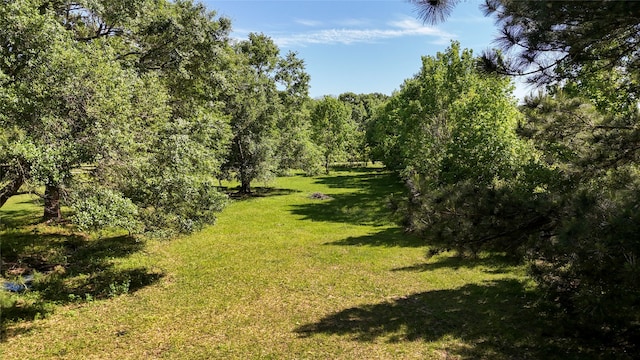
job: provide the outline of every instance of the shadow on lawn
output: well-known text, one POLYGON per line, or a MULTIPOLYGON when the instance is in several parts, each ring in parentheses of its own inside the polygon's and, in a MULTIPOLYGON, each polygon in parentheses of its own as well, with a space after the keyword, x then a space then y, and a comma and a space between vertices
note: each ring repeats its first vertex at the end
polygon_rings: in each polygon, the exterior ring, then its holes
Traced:
POLYGON ((559 335, 559 329, 553 327, 536 309, 534 302, 537 297, 516 280, 507 279, 479 284, 469 284, 457 289, 431 291, 413 294, 375 304, 369 304, 347 309, 328 315, 316 322, 301 326, 294 331, 301 337, 309 337, 319 334, 347 336, 353 340, 364 342, 384 341, 391 342, 416 341, 435 342, 447 337, 458 339, 463 343, 446 349, 447 353, 465 358, 520 359, 584 359, 586 354, 579 354, 571 341, 559 335))
POLYGON ((113 261, 143 250, 145 243, 129 236, 110 237, 92 240, 77 235, 55 234, 42 234, 24 231, 5 232, 1 241, 2 259, 0 271, 4 277, 20 279, 19 275, 37 274, 30 290, 19 294, 11 293, 0 294, 5 299, 0 320, 0 342, 13 335, 20 329, 4 331, 9 323, 32 320, 46 315, 53 310, 55 304, 65 304, 80 301, 98 300, 134 292, 156 282, 164 276, 162 272, 141 267, 133 268, 118 268, 113 261))
POLYGON ((365 169, 366 171, 358 172, 354 174, 353 172, 345 175, 338 175, 334 174, 327 176, 322 176, 317 179, 316 183, 326 185, 330 188, 347 189, 361 189, 363 192, 383 196, 395 193, 401 193, 403 190, 403 185, 399 177, 394 173, 387 171, 380 171, 373 169, 365 169))
POLYGON ((370 246, 393 247, 421 247, 425 246, 424 241, 417 237, 407 233, 401 229, 396 227, 392 227, 373 234, 359 237, 351 237, 336 241, 326 243, 326 245, 349 246, 370 246))
POLYGON ((237 200, 244 200, 254 198, 260 198, 276 196, 281 196, 288 195, 301 192, 301 191, 292 189, 288 189, 265 187, 252 187, 252 193, 248 194, 243 194, 239 192, 240 187, 231 188, 223 187, 219 189, 224 192, 231 198, 237 200))
POLYGON ((501 274, 512 273, 517 267, 521 266, 521 261, 505 255, 492 253, 475 258, 471 258, 459 256, 454 256, 440 257, 435 261, 404 267, 394 269, 391 271, 403 271, 422 272, 436 270, 444 268, 456 269, 463 268, 484 268, 486 273, 501 274))
POLYGON ((304 220, 335 222, 363 225, 383 226, 390 224, 391 211, 388 206, 388 197, 402 193, 403 187, 397 176, 388 172, 376 172, 368 168, 368 172, 344 175, 334 175, 318 178, 315 182, 327 186, 332 189, 358 189, 355 191, 346 193, 328 194, 332 199, 293 206, 292 213, 296 215, 302 215, 304 220))
POLYGON ((21 226, 34 225, 41 221, 42 218, 34 217, 34 209, 40 210, 42 208, 43 204, 42 200, 38 199, 26 199, 15 203, 10 207, 4 207, 0 213, 0 230, 5 229, 13 229, 21 226))

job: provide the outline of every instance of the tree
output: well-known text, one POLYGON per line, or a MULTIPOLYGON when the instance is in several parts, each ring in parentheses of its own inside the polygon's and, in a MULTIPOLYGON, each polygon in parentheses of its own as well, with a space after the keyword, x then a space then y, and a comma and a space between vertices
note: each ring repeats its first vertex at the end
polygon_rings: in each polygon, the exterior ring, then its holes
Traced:
POLYGON ((325 172, 329 175, 331 162, 341 158, 345 153, 346 149, 354 134, 356 127, 353 121, 348 107, 337 99, 329 96, 326 96, 316 102, 311 116, 311 120, 313 129, 313 140, 321 149, 324 159, 325 172))
POLYGON ((240 192, 246 194, 251 193, 251 182, 256 179, 267 179, 272 176, 276 165, 274 160, 276 140, 276 123, 280 105, 276 85, 273 77, 278 61, 279 50, 270 38, 262 34, 251 33, 248 40, 236 44, 236 52, 235 75, 232 79, 233 89, 225 97, 225 112, 231 116, 231 124, 233 136, 230 154, 222 169, 228 174, 234 174, 241 184, 240 192))
POLYGON ((405 168, 406 164, 406 160, 409 156, 409 148, 401 145, 409 140, 405 138, 409 133, 399 130, 405 127, 404 121, 411 121, 412 115, 405 111, 411 111, 410 100, 407 96, 398 95, 414 85, 415 79, 407 79, 401 86, 400 92, 396 93, 382 105, 380 109, 369 124, 367 132, 367 140, 371 150, 371 158, 375 161, 382 161, 388 169, 399 171, 405 168))
POLYGON ((277 144, 278 172, 285 173, 291 169, 302 169, 308 174, 317 174, 319 167, 319 151, 311 139, 310 107, 311 101, 308 94, 310 77, 305 71, 304 61, 295 53, 289 52, 284 58, 280 59, 275 79, 279 85, 279 100, 282 105, 281 112, 277 122, 278 137, 277 144))
POLYGON ((619 112, 601 111, 614 104, 618 94, 613 95, 612 88, 618 88, 615 84, 601 79, 596 87, 589 79, 606 77, 611 80, 618 77, 614 74, 600 74, 593 72, 580 85, 569 82, 565 87, 553 89, 548 93, 529 98, 524 109, 528 121, 523 125, 522 134, 532 139, 544 155, 545 160, 556 170, 555 176, 542 180, 546 197, 558 199, 552 204, 553 216, 550 228, 536 230, 546 236, 539 237, 530 251, 532 274, 547 297, 556 304, 568 323, 576 325, 583 334, 595 334, 619 347, 626 348, 634 346, 625 343, 639 334, 636 324, 640 315, 635 311, 640 292, 635 279, 639 274, 634 259, 640 250, 635 234, 635 209, 639 206, 640 192, 638 186, 640 176, 634 152, 626 149, 634 142, 638 116, 625 113, 629 106, 619 106, 619 112), (603 107, 603 93, 614 96, 609 104, 603 107), (591 83, 583 92, 578 90, 591 83))
POLYGON ((215 180, 220 175, 220 167, 227 155, 231 135, 228 116, 223 113, 224 90, 232 77, 231 66, 234 55, 228 40, 230 25, 228 19, 218 18, 201 4, 193 4, 190 0, 155 5, 154 10, 139 19, 138 31, 132 35, 136 45, 126 53, 120 56, 121 60, 147 77, 156 79, 165 90, 165 104, 149 110, 164 109, 166 120, 151 129, 143 141, 145 148, 137 154, 139 160, 130 163, 135 167, 126 170, 118 167, 118 173, 110 172, 110 178, 117 187, 140 208, 140 216, 149 232, 163 233, 176 231, 190 232, 215 221, 215 214, 221 210, 225 203, 225 196, 218 191, 215 180))
MULTIPOLYGON (((628 353, 634 353, 640 331, 637 326, 640 316, 637 310, 640 294, 636 279, 638 275, 636 258, 640 252, 635 234, 636 210, 640 201, 638 163, 638 144, 640 58, 639 43, 640 3, 631 1, 530 1, 487 0, 484 8, 487 15, 494 15, 503 33, 497 40, 502 52, 487 52, 483 60, 484 69, 512 75, 526 75, 531 82, 547 85, 546 93, 529 98, 525 107, 526 121, 521 125, 520 134, 533 140, 551 171, 544 174, 528 172, 540 184, 527 196, 532 199, 545 199, 533 208, 536 212, 546 214, 549 221, 533 226, 529 231, 532 241, 527 251, 532 265, 532 274, 550 301, 555 303, 567 322, 579 325, 578 329, 605 339, 628 353)), ((424 19, 440 21, 457 0, 413 1, 423 10, 424 19)))
POLYGON ((4 175, 13 179, 3 193, 5 199, 17 191, 20 183, 30 180, 46 187, 44 197, 45 202, 44 220, 60 218, 60 198, 63 184, 71 181, 73 169, 85 163, 92 163, 122 145, 123 139, 116 134, 129 116, 135 116, 135 104, 127 101, 141 84, 133 73, 110 61, 116 54, 99 39, 91 43, 79 42, 48 12, 43 13, 32 2, 14 2, 4 7, 0 18, 7 26, 3 26, 3 57, 9 61, 4 62, 2 88, 4 147, 15 149, 7 151, 2 163, 7 164, 4 175), (103 129, 114 129, 113 136, 106 135, 103 129))
POLYGON ((295 53, 288 53, 284 58, 279 56, 279 50, 273 40, 263 34, 251 33, 249 39, 236 44, 236 61, 234 65, 233 88, 224 98, 226 113, 230 115, 233 137, 230 154, 222 169, 226 174, 235 176, 241 183, 240 192, 246 194, 251 193, 251 182, 257 179, 268 180, 278 171, 284 171, 295 166, 311 168, 315 155, 308 137, 308 121, 306 107, 308 100, 309 75, 305 72, 304 63, 295 53))
MULTIPOLYGON (((74 218, 83 229, 123 224, 115 219, 129 218, 145 224, 147 231, 159 228, 188 232, 202 224, 211 222, 223 203, 211 180, 226 150, 227 126, 216 102, 219 92, 211 79, 220 79, 225 62, 222 55, 228 47, 228 20, 215 21, 203 6, 181 1, 175 3, 141 2, 128 5, 109 1, 88 3, 44 2, 34 0, 9 2, 0 11, 2 54, 4 59, 0 81, 0 92, 2 107, 0 146, 7 150, 2 157, 3 202, 27 181, 33 189, 45 184, 45 218, 60 218, 60 196, 65 193, 76 212, 74 218), (104 213, 121 210, 120 216, 104 213), (87 171, 74 175, 80 167, 87 171)), ((141 227, 132 223, 130 229, 141 227)))
POLYGON ((349 106, 351 110, 351 119, 356 125, 356 130, 353 138, 348 147, 347 152, 350 160, 366 162, 370 160, 370 153, 369 143, 367 137, 367 132, 371 121, 377 108, 389 97, 381 93, 361 94, 357 94, 350 92, 339 95, 338 99, 349 106))
POLYGON ((518 217, 505 222, 496 221, 503 212, 512 212, 516 206, 503 209, 495 208, 496 198, 507 189, 533 186, 523 179, 523 167, 536 164, 535 154, 528 143, 518 138, 516 131, 521 116, 511 95, 512 87, 508 78, 480 73, 476 68, 476 60, 470 50, 461 50, 455 41, 448 50, 433 57, 424 57, 421 71, 413 78, 406 81, 400 91, 392 97, 374 120, 373 128, 380 132, 376 137, 382 141, 376 145, 385 162, 404 176, 409 192, 409 199, 403 206, 406 224, 409 229, 422 235, 431 245, 443 248, 452 248, 471 253, 494 247, 500 242, 511 241, 511 249, 517 249, 523 244, 520 238, 513 239, 509 227, 515 222, 525 224, 538 216, 522 211, 518 217))

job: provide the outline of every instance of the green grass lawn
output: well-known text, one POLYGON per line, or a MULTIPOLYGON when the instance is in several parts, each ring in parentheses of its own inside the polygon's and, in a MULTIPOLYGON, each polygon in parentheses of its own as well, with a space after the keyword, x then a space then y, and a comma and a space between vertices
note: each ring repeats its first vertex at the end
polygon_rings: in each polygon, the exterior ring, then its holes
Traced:
POLYGON ((427 259, 420 241, 407 235, 391 222, 385 199, 390 193, 401 194, 402 184, 390 174, 376 169, 343 169, 328 176, 280 178, 260 189, 256 197, 233 201, 219 217, 218 223, 190 236, 169 240, 141 241, 117 234, 88 237, 75 235, 67 228, 35 225, 41 209, 27 195, 13 198, 0 212, 3 223, 9 224, 2 233, 3 274, 32 268, 38 271, 33 290, 19 295, 0 291, 2 338, 0 344, 0 359, 279 359, 500 359, 583 358, 587 354, 572 342, 563 340, 535 307, 535 289, 526 279, 523 267, 511 264, 498 255, 486 254, 474 260, 464 260, 447 253, 427 259), (332 198, 318 201, 309 197, 318 191, 332 198))

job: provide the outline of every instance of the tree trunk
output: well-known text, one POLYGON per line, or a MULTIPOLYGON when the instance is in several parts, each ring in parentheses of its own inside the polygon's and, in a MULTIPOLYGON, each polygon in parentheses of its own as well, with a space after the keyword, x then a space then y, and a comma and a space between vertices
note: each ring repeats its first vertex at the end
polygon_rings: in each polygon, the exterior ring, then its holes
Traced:
POLYGON ((329 156, 325 156, 325 167, 326 175, 329 175, 330 174, 329 163, 329 156))
POLYGON ((236 143, 240 158, 240 166, 239 171, 240 175, 241 187, 240 192, 243 194, 251 194, 250 180, 248 178, 245 164, 247 163, 244 154, 242 143, 237 138, 236 143))
POLYGON ((9 198, 16 194, 24 182, 24 177, 20 176, 10 182, 0 190, 0 209, 4 205, 9 198))
POLYGON ((250 180, 249 182, 244 176, 241 180, 241 187, 240 192, 244 194, 250 194, 251 192, 250 180))
POLYGON ((44 200, 44 208, 43 221, 58 221, 62 220, 62 217, 60 207, 60 187, 56 185, 51 185, 47 184, 45 189, 44 200))

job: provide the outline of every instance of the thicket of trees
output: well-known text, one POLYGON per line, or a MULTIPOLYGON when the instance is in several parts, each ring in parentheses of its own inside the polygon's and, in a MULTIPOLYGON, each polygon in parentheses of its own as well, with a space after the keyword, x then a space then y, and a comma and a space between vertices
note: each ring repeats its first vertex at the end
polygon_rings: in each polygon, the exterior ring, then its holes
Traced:
MULTIPOLYGON (((454 248, 470 255, 482 250, 497 250, 530 262, 532 276, 567 323, 576 325, 583 334, 603 336, 616 346, 634 348, 640 337, 640 310, 638 212, 640 201, 638 164, 640 105, 640 3, 619 1, 529 1, 487 0, 483 10, 495 17, 503 35, 496 40, 501 49, 486 52, 473 63, 465 52, 458 56, 457 44, 435 58, 425 58, 421 73, 406 82, 387 104, 373 124, 374 154, 405 176, 410 195, 401 209, 408 227, 422 235, 427 243, 442 249, 454 248), (500 79, 505 75, 524 75, 532 82, 545 86, 545 90, 529 98, 518 111, 500 79)), ((444 20, 457 1, 414 1, 425 20, 436 22, 444 20)))
POLYGON ((537 185, 536 180, 528 176, 525 170, 542 168, 535 150, 530 142, 518 137, 516 130, 523 118, 511 93, 513 87, 506 76, 484 74, 476 69, 477 60, 470 50, 461 50, 458 43, 454 43, 446 51, 435 56, 424 57, 421 71, 403 85, 378 114, 369 131, 373 149, 378 159, 403 175, 411 197, 401 206, 407 228, 424 236, 431 244, 444 248, 454 248, 463 253, 475 253, 490 246, 502 250, 503 245, 515 249, 519 246, 513 239, 507 244, 495 244, 503 237, 512 237, 514 228, 526 226, 531 220, 514 209, 499 209, 496 205, 501 193, 516 187, 521 191, 533 191, 537 185))
POLYGON ((222 112, 219 105, 220 91, 231 57, 228 36, 230 25, 226 19, 217 19, 202 6, 183 1, 174 2, 143 1, 130 4, 116 1, 68 2, 30 0, 5 2, 0 10, 0 49, 3 61, 0 67, 0 96, 2 204, 23 185, 36 193, 44 186, 44 220, 61 219, 60 207, 63 200, 75 209, 75 222, 82 228, 93 229, 116 225, 133 231, 146 230, 190 231, 215 219, 214 214, 224 205, 224 196, 217 191, 212 177, 218 173, 229 135, 228 115, 222 112))
POLYGON ((278 47, 264 34, 250 34, 249 39, 236 43, 228 38, 231 22, 190 1, 141 1, 134 4, 116 1, 54 1, 21 0, 5 2, 0 9, 0 156, 0 206, 23 188, 44 198, 44 220, 61 220, 61 204, 70 205, 74 211, 73 221, 82 229, 98 229, 111 226, 123 227, 133 232, 189 232, 215 220, 215 213, 222 209, 227 198, 217 188, 217 179, 235 177, 241 182, 241 192, 249 193, 252 180, 269 178, 275 171, 284 172, 291 168, 319 169, 320 155, 311 138, 309 79, 302 61, 293 52, 280 57, 278 47))
POLYGON ((330 165, 335 162, 368 163, 371 159, 369 140, 367 136, 369 127, 378 107, 385 102, 388 96, 379 93, 359 94, 349 92, 341 94, 337 97, 327 96, 311 101, 311 138, 317 151, 321 157, 321 163, 327 175, 330 171, 330 165))
POLYGON ((73 221, 82 229, 99 229, 111 226, 123 227, 133 232, 189 232, 214 221, 226 200, 216 187, 218 178, 238 179, 241 193, 251 193, 251 183, 300 168, 314 175, 334 161, 367 161, 366 124, 383 95, 344 94, 342 99, 329 98, 313 100, 308 97, 309 79, 303 60, 294 53, 282 55, 270 37, 253 33, 244 41, 235 42, 228 38, 231 22, 190 1, 144 1, 133 4, 109 1, 77 2, 24 0, 7 2, 0 10, 0 49, 3 61, 0 65, 0 206, 23 188, 44 198, 44 220, 61 220, 61 204, 70 205, 74 211, 73 221), (342 109, 342 113, 320 115, 328 102, 342 109), (322 131, 333 131, 329 137, 322 131))

